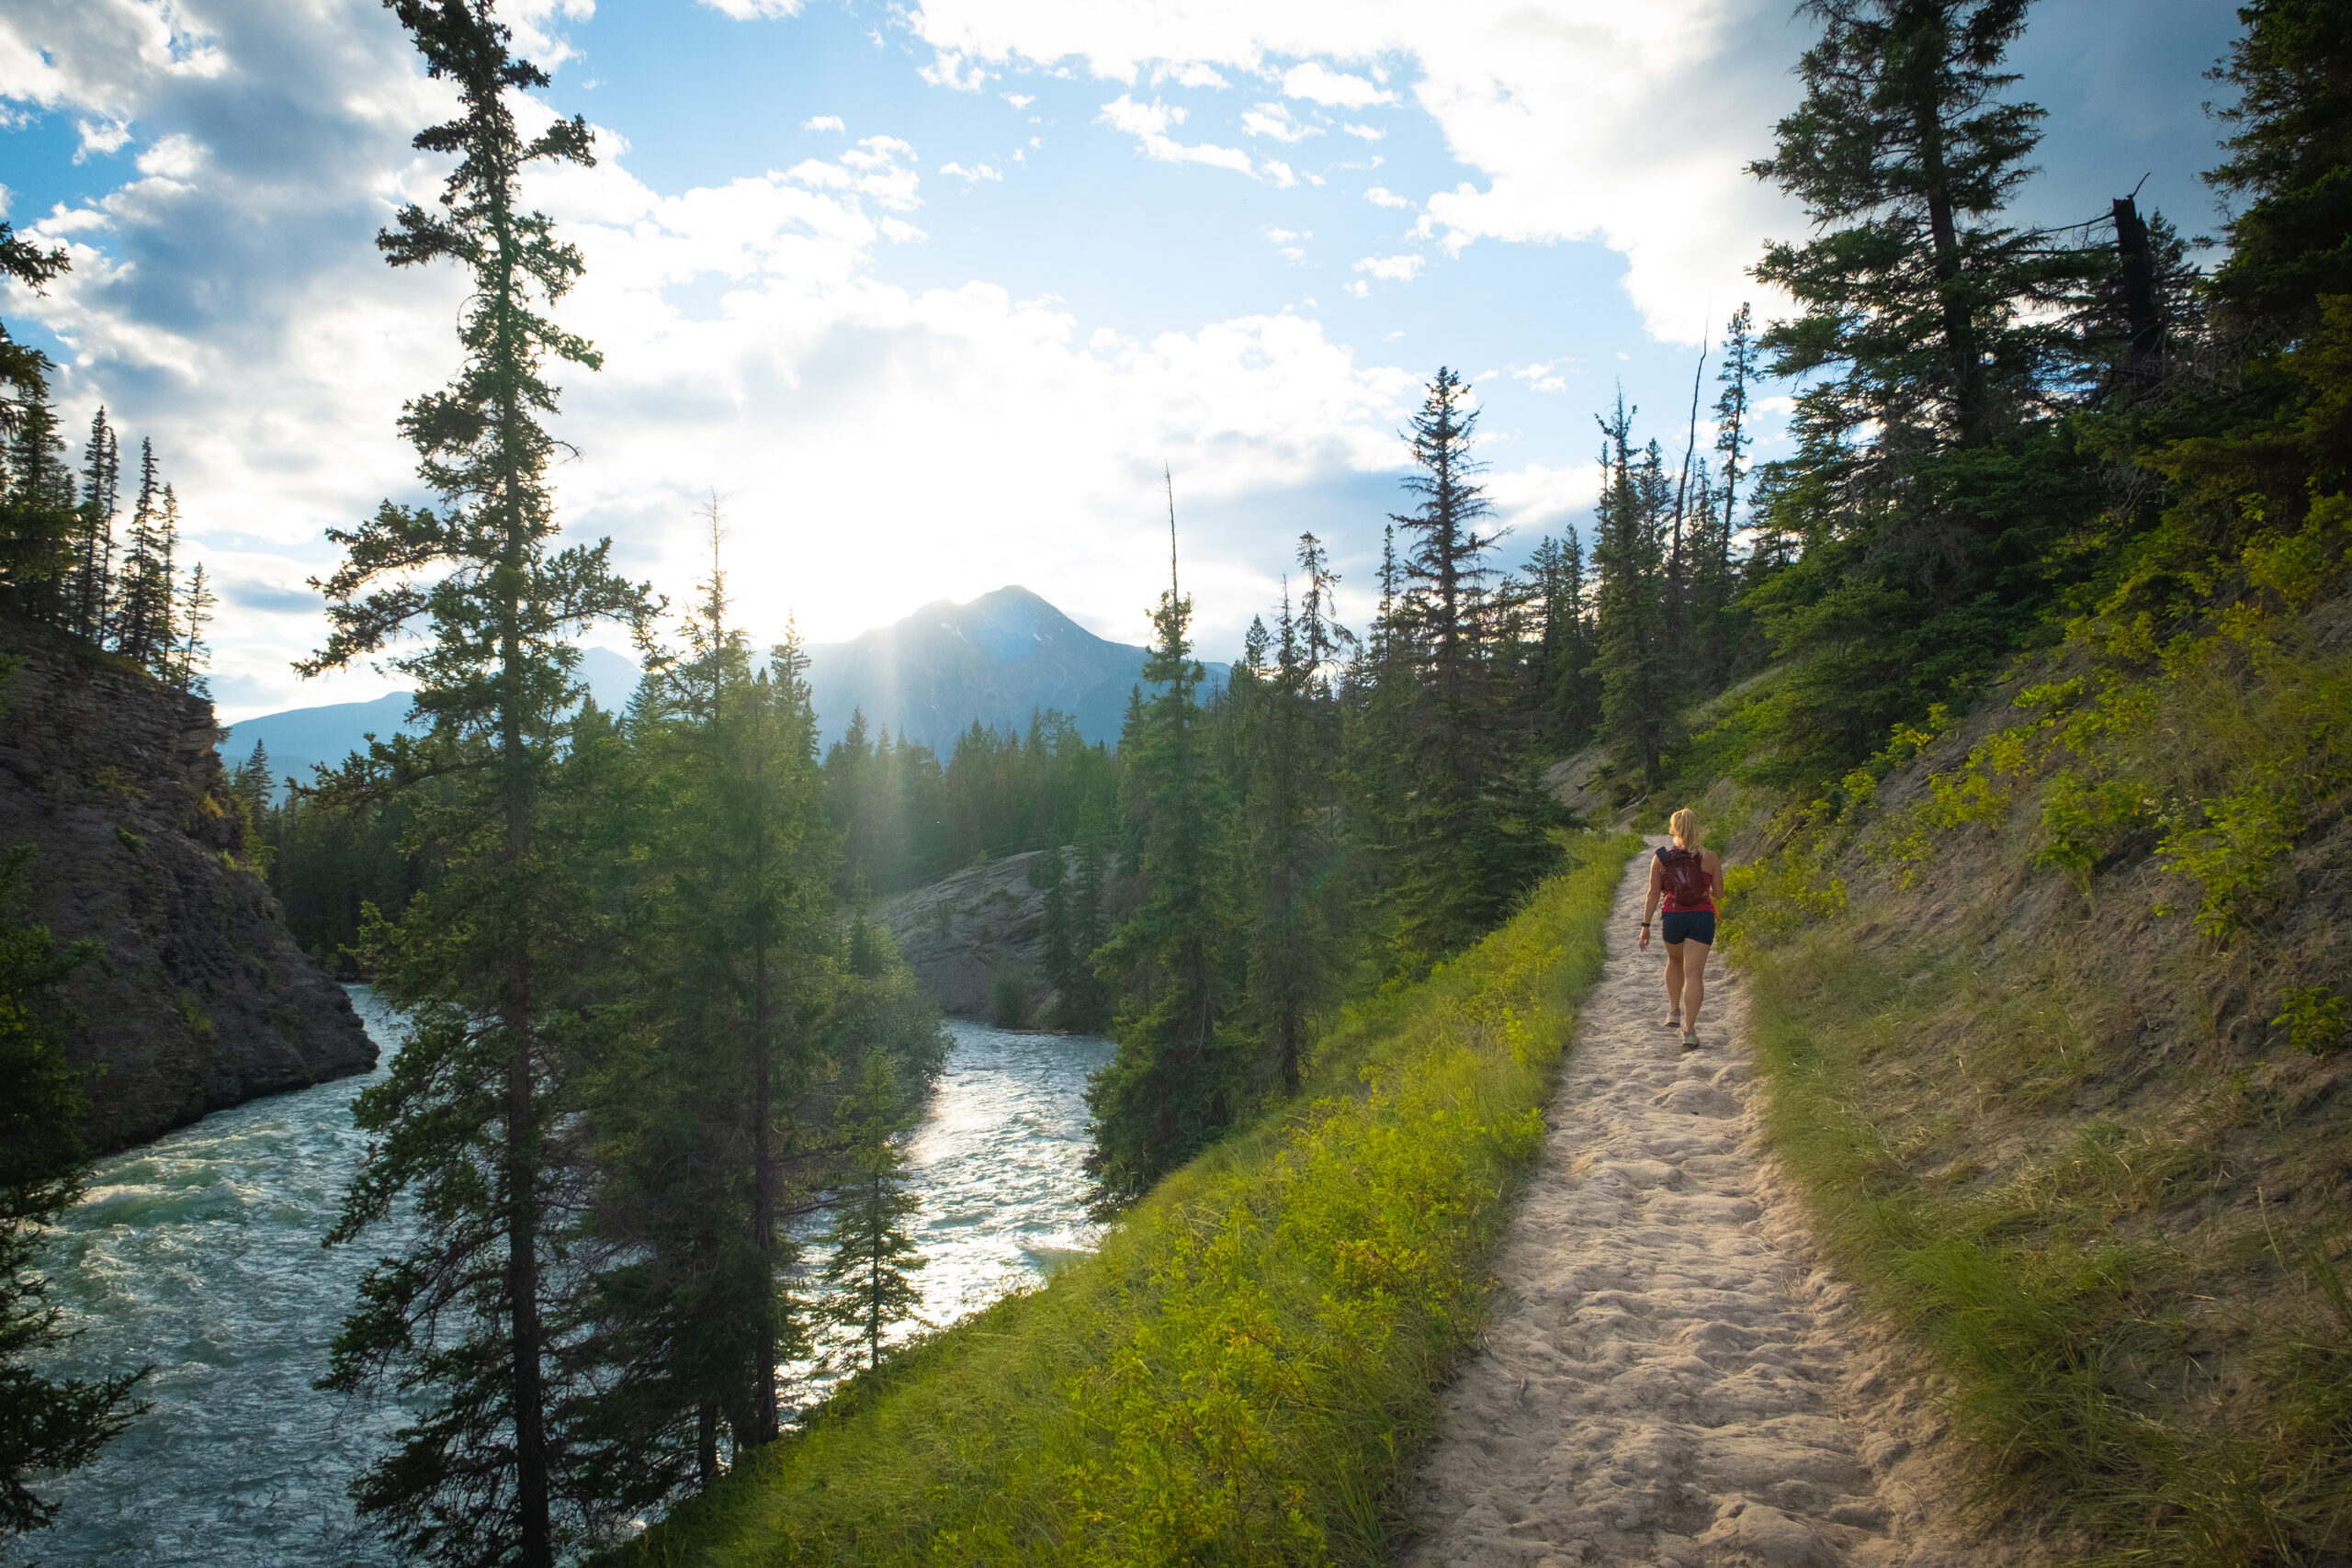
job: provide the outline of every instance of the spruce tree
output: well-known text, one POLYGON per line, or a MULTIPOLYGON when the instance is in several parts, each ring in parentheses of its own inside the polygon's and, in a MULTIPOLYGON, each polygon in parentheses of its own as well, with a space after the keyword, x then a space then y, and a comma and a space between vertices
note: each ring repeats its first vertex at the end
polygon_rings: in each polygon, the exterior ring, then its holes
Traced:
POLYGON ((202 633, 218 601, 206 581, 203 563, 199 561, 191 573, 188 588, 178 616, 180 644, 169 655, 169 681, 177 690, 210 695, 201 669, 209 658, 209 646, 203 641, 202 633))
POLYGON ((164 536, 164 490, 151 440, 141 440, 140 477, 121 570, 122 579, 111 631, 116 650, 142 667, 150 665, 168 637, 170 584, 164 536))
POLYGON ((1648 790, 1660 777, 1664 739, 1675 694, 1664 619, 1663 472, 1656 443, 1637 458, 1632 445, 1632 413, 1620 395, 1611 416, 1602 422, 1604 491, 1596 520, 1594 563, 1599 581, 1596 597, 1596 663, 1600 677, 1600 734, 1612 764, 1636 793, 1648 790))
POLYGON ((560 550, 545 469, 557 444, 541 423, 558 400, 543 372, 548 356, 594 368, 595 351, 544 314, 581 273, 581 256, 519 199, 523 170, 535 162, 591 162, 585 122, 557 119, 534 138, 518 128, 510 96, 547 85, 545 73, 514 55, 487 0, 391 0, 433 77, 454 85, 461 112, 415 137, 418 151, 455 158, 435 212, 405 206, 378 243, 395 267, 454 261, 472 286, 458 322, 463 364, 450 385, 409 402, 399 423, 442 510, 385 502, 369 523, 329 532, 346 559, 325 583, 331 636, 305 674, 374 658, 414 680, 427 737, 379 745, 345 770, 345 798, 400 796, 413 813, 413 841, 435 853, 436 882, 366 937, 379 987, 413 1023, 388 1079, 362 1093, 354 1115, 373 1139, 329 1243, 351 1243, 405 1206, 416 1218, 404 1251, 372 1267, 332 1351, 327 1389, 401 1392, 421 1413, 353 1489, 362 1510, 413 1554, 449 1564, 553 1564, 567 1513, 565 1435, 551 1423, 549 1315, 575 1287, 556 1247, 554 1216, 571 1191, 560 1115, 579 1075, 569 1036, 584 893, 576 873, 540 843, 567 714, 579 694, 571 634, 599 620, 643 621, 647 599, 608 570, 608 544, 560 550), (419 650, 391 655, 395 641, 421 620, 427 638, 419 650))
POLYGON ((905 1099, 888 1056, 877 1051, 867 1055, 854 1093, 842 1103, 840 1126, 846 1155, 830 1223, 820 1242, 828 1255, 820 1275, 829 1291, 823 1310, 827 1320, 854 1333, 865 1349, 868 1369, 878 1365, 884 1335, 897 1325, 916 1319, 922 1293, 910 1276, 924 1266, 906 1224, 921 1206, 906 1185, 905 1156, 893 1139, 905 1122, 905 1099))
POLYGON ((111 606, 115 519, 119 511, 119 439, 102 405, 95 413, 84 453, 80 524, 81 544, 72 598, 73 626, 94 643, 104 638, 111 606))
POLYGON ((89 1162, 78 1133, 85 1110, 78 1074, 64 1058, 65 1036, 79 1020, 57 992, 65 978, 102 952, 94 938, 60 949, 46 928, 23 919, 36 849, 25 844, 0 854, 0 1539, 44 1527, 59 1506, 33 1490, 37 1475, 55 1476, 87 1463, 136 1414, 128 1398, 145 1371, 96 1380, 51 1377, 35 1365, 67 1340, 57 1309, 47 1304, 48 1273, 42 1256, 47 1234, 83 1192, 89 1162))
POLYGON ((720 1164, 729 1190, 718 1196, 741 1217, 725 1245, 741 1257, 730 1314, 739 1339, 725 1412, 739 1446, 773 1442, 778 1433, 777 1368, 800 1335, 782 1284, 795 1256, 786 1226, 786 1149, 794 1136, 791 1105, 818 1053, 801 1022, 823 1004, 822 966, 835 942, 830 889, 834 850, 817 773, 815 721, 797 645, 788 640, 755 672, 743 635, 727 625, 727 597, 715 556, 701 615, 688 623, 690 657, 675 673, 678 721, 664 739, 672 755, 662 794, 673 803, 655 841, 672 883, 674 1052, 700 1058, 717 1098, 702 1111, 715 1128, 740 1123, 739 1152, 720 1164))
POLYGON ((1554 814, 1529 770, 1534 705, 1521 647, 1522 592, 1518 583, 1499 582, 1489 555, 1498 538, 1479 526, 1492 508, 1476 477, 1483 466, 1472 455, 1477 417, 1466 382, 1441 367, 1408 431, 1416 471, 1402 482, 1420 505, 1390 520, 1409 540, 1387 583, 1374 706, 1396 777, 1386 786, 1387 836, 1397 868, 1389 894, 1396 962, 1415 970, 1477 936, 1553 857, 1546 833, 1554 814))
POLYGON ((1099 962, 1100 951, 1109 939, 1108 883, 1112 875, 1116 837, 1116 810, 1114 802, 1092 798, 1082 803, 1069 856, 1065 899, 1070 968, 1052 1017, 1057 1027, 1095 1034, 1110 1027, 1117 999, 1114 988, 1104 976, 1099 962))
POLYGON ((1091 1079, 1087 1093, 1094 1136, 1086 1165, 1105 1210, 1139 1195, 1231 1123, 1239 1082, 1232 1052, 1219 1027, 1235 1005, 1224 835, 1227 807, 1213 761, 1198 691, 1205 671, 1193 658, 1189 631, 1193 605, 1176 582, 1171 499, 1171 584, 1151 615, 1157 637, 1141 674, 1156 689, 1148 700, 1137 694, 1121 750, 1126 761, 1127 815, 1139 835, 1139 869, 1148 887, 1143 901, 1106 943, 1097 964, 1122 978, 1125 1000, 1113 1028, 1117 1053, 1091 1079))
POLYGON ((0 472, 0 602, 30 617, 58 624, 69 620, 67 598, 79 521, 73 471, 67 465, 55 413, 43 396, 29 393, 11 406, 11 426, 0 453, 5 470, 0 472))
MULTIPOLYGON (((28 408, 46 402, 51 363, 43 353, 16 341, 0 322, 0 439, 14 434, 28 408)), ((15 232, 12 225, 0 220, 0 277, 12 278, 38 292, 70 269, 70 260, 62 246, 43 250, 15 232)))
POLYGON ((1801 200, 1816 233, 1809 242, 1769 243, 1754 275, 1794 296, 1802 313, 1761 335, 1774 374, 1804 378, 1792 423, 1799 450, 1770 475, 1770 531, 1796 558, 1750 595, 1778 650, 1794 665, 1759 714, 1792 781, 1825 782, 1876 746, 1887 725, 1988 677, 2051 604, 2056 544, 2098 505, 2053 421, 2099 368, 2069 309, 2114 268, 2108 250, 2007 224, 2003 215, 2029 174, 2042 111, 2006 96, 2015 79, 2000 64, 2023 27, 2028 0, 1810 0, 1802 8, 1822 29, 1800 64, 1804 101, 1779 123, 1776 153, 1750 167, 1801 200))
POLYGON ((1571 526, 1563 537, 1540 540, 1532 563, 1542 611, 1535 704, 1545 717, 1545 728, 1555 745, 1566 751, 1586 746, 1599 719, 1599 688, 1594 668, 1593 615, 1584 543, 1577 530, 1571 526))
POLYGON ((1317 706, 1329 701, 1318 685, 1318 670, 1285 593, 1273 635, 1266 635, 1261 624, 1234 673, 1229 722, 1237 742, 1250 922, 1245 1007, 1272 1087, 1286 1096, 1298 1092, 1310 1019, 1328 998, 1332 954, 1325 874, 1334 849, 1323 828, 1329 794, 1317 706))

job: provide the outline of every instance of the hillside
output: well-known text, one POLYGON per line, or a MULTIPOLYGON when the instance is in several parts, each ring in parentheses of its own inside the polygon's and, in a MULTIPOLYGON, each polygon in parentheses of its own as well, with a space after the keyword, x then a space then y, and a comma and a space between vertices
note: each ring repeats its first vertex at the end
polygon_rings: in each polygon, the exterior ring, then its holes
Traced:
POLYGON ((243 862, 243 826, 224 789, 209 703, 169 689, 138 669, 64 635, 11 620, 0 622, 0 649, 24 660, 0 693, 8 713, 0 733, 0 845, 38 844, 29 917, 62 941, 96 937, 104 955, 68 982, 66 993, 87 1017, 68 1048, 74 1064, 90 1070, 88 1140, 101 1151, 129 1145, 246 1100, 369 1069, 378 1054, 345 996, 289 939, 279 906, 261 878, 243 862))
POLYGON ((1947 732, 1908 731, 1833 805, 1786 809, 1769 793, 1719 781, 1702 808, 1734 870, 1728 946, 1752 980, 1759 1063, 1771 1085, 1769 1131, 1832 1254, 1944 1379, 1985 1494, 2059 1548, 2105 1560, 2208 1564, 2339 1562, 2352 1540, 2352 1080, 2344 992, 2352 964, 2352 838, 2342 716, 2352 711, 2352 603, 2339 597, 2308 612, 2243 613, 2149 660, 2077 642, 2030 662, 1947 732))

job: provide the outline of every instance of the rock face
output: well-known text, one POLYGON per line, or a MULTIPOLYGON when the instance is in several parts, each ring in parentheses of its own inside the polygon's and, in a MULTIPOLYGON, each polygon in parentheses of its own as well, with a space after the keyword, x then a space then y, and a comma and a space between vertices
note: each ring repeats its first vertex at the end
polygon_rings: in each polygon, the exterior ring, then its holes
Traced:
POLYGON ((87 1022, 74 1035, 73 1057, 96 1071, 89 1086, 89 1141, 100 1151, 125 1146, 243 1100, 370 1069, 378 1055, 343 991, 292 943, 277 903, 259 876, 233 862, 243 827, 225 794, 210 703, 169 690, 126 662, 40 626, 0 619, 0 651, 24 660, 0 694, 0 847, 38 843, 29 916, 62 942, 95 936, 105 951, 68 985, 87 1022))
POLYGON ((1028 885, 1029 869, 1044 852, 1029 852, 967 868, 933 884, 881 901, 874 916, 891 934, 912 971, 933 992, 944 1010, 957 1017, 989 1019, 992 989, 998 973, 1011 968, 1023 975, 1033 1012, 1051 996, 1040 974, 1044 928, 1043 893, 1028 885))

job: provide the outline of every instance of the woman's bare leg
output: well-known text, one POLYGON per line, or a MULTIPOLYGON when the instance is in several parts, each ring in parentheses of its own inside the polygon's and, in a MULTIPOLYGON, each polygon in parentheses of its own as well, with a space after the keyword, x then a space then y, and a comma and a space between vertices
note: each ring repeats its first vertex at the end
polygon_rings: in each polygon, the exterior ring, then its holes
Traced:
MULTIPOLYGON (((1690 956, 1681 960, 1679 965, 1682 988, 1679 1003, 1682 1014, 1682 1027, 1687 1032, 1696 1031, 1704 995, 1704 971, 1711 944, 1691 940, 1676 945, 1690 956)), ((1669 947, 1669 965, 1675 964, 1679 955, 1676 947, 1669 947)))
MULTIPOLYGON (((1684 983, 1682 948, 1684 944, 1667 944, 1665 985, 1671 1015, 1680 1016, 1683 1004, 1684 983)), ((1668 1022, 1675 1021, 1670 1016, 1668 1022)))

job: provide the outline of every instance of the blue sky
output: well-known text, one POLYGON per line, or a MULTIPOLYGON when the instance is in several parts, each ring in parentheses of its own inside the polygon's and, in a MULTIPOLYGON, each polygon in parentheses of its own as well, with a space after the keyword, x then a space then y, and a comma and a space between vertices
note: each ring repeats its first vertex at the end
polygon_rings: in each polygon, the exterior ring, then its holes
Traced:
MULTIPOLYGON (((1594 414, 1623 386, 1646 434, 1679 436, 1701 337, 1743 298, 1776 309, 1743 275, 1764 238, 1800 231, 1783 199, 1740 173, 1796 96, 1790 71, 1807 32, 1782 0, 1550 1, 1432 7, 1372 1, 1202 0, 1183 7, 1072 0, 798 4, 776 0, 519 0, 503 9, 555 78, 545 102, 598 128, 601 165, 540 181, 533 192, 589 255, 590 276, 562 315, 606 351, 603 374, 571 376, 560 430, 582 453, 556 475, 566 523, 679 599, 701 570, 694 508, 719 491, 744 615, 755 632, 840 638, 937 599, 1023 581, 1102 634, 1138 642, 1163 570, 1159 464, 1172 464, 1204 652, 1225 658, 1272 596, 1302 527, 1329 540, 1361 612, 1403 456, 1395 435, 1430 371, 1450 363, 1476 379, 1508 557, 1589 511, 1594 414)), ((13 289, 0 311, 54 355, 70 423, 104 400, 130 437, 152 436, 228 601, 213 637, 223 716, 372 694, 389 684, 372 672, 300 683, 287 668, 321 633, 307 578, 333 560, 321 530, 418 491, 391 424, 401 401, 447 377, 457 279, 385 269, 368 242, 399 200, 431 197, 438 171, 405 143, 446 103, 373 0, 15 0, 0 17, 0 175, 9 220, 74 247, 75 273, 42 299, 13 289)), ((2233 33, 2230 6, 2188 0, 2043 0, 2016 58, 2021 92, 2052 110, 2027 220, 2088 219, 2133 184, 2190 232, 2215 228, 2204 72, 2233 33)))

